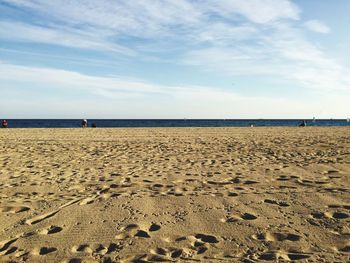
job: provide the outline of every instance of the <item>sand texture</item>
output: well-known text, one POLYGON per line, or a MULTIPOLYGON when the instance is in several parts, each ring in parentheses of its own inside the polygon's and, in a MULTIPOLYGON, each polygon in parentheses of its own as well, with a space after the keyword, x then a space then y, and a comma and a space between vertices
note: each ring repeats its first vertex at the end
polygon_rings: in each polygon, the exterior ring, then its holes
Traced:
POLYGON ((307 127, 303 128, 199 128, 163 129, 0 129, 0 262, 183 262, 285 262, 289 261, 306 262, 348 262, 350 255, 350 128, 317 128, 307 127))

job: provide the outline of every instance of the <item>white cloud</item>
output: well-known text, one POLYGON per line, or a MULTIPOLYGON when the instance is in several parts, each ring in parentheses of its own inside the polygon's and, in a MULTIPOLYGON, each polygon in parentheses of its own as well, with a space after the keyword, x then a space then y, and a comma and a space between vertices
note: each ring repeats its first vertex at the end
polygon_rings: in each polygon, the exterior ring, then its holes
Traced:
POLYGON ((0 80, 17 82, 19 83, 44 86, 55 88, 72 89, 72 88, 90 92, 96 94, 106 94, 110 95, 114 93, 118 96, 121 94, 130 95, 136 94, 139 95, 147 93, 162 93, 167 92, 162 87, 151 85, 143 82, 132 80, 124 80, 114 77, 102 77, 86 75, 77 72, 65 70, 46 68, 22 66, 3 63, 0 63, 0 74, 1 72, 0 80), (21 76, 19 80, 17 76, 21 76))
POLYGON ((330 33, 331 29, 325 24, 321 21, 317 20, 310 20, 306 22, 305 23, 306 28, 312 31, 318 32, 319 33, 326 34, 330 33))
MULTIPOLYGON (((141 0, 129 1, 103 0, 98 1, 90 0, 58 0, 54 1, 38 0, 1 0, 6 3, 29 9, 36 18, 37 24, 33 24, 11 21, 0 21, 0 39, 15 41, 41 43, 75 48, 92 49, 117 52, 127 55, 133 55, 150 60, 166 57, 167 52, 175 51, 171 59, 175 63, 183 53, 187 52, 198 57, 201 53, 202 45, 209 45, 207 51, 215 51, 211 55, 218 54, 226 60, 233 59, 237 57, 250 57, 252 63, 262 56, 265 57, 258 42, 261 35, 270 34, 266 29, 272 24, 282 20, 295 20, 299 19, 300 10, 291 0, 222 0, 218 1, 162 0, 145 1, 141 0), (129 38, 137 38, 137 41, 122 41, 129 38), (241 45, 245 41, 246 48, 241 45)), ((211 54, 207 52, 202 59, 211 54)))
POLYGON ((41 0, 2 0, 13 5, 28 7, 46 14, 50 9, 50 15, 67 23, 74 24, 79 24, 86 23, 92 25, 105 27, 127 31, 133 29, 141 32, 155 29, 167 25, 180 24, 185 25, 198 23, 203 17, 211 14, 215 14, 219 16, 229 16, 236 14, 244 16, 250 20, 257 23, 266 23, 282 19, 299 19, 300 9, 289 0, 227 0, 211 1, 207 0, 201 1, 179 0, 175 1, 171 0, 159 0, 147 1, 139 0, 129 1, 101 0, 97 2, 93 0, 78 0, 74 1, 64 0, 49 1, 41 0))
POLYGON ((200 43, 205 42, 211 43, 214 45, 218 45, 227 43, 229 41, 233 41, 231 42, 246 40, 251 40, 258 31, 258 29, 253 26, 249 24, 235 25, 230 25, 220 22, 215 23, 211 23, 204 27, 199 28, 195 31, 194 29, 193 40, 200 43))
POLYGON ((262 24, 269 23, 277 20, 284 19, 291 19, 298 20, 300 11, 298 7, 288 0, 227 0, 222 0, 220 1, 211 1, 216 11, 227 16, 234 14, 239 14, 246 17, 251 21, 255 23, 262 24))
POLYGON ((350 91, 350 70, 339 63, 334 59, 326 54, 326 52, 306 39, 300 30, 287 23, 278 23, 269 26, 269 32, 259 30, 250 38, 251 42, 237 42, 226 41, 224 45, 219 45, 215 47, 207 47, 190 51, 184 56, 182 61, 186 64, 190 65, 197 66, 204 70, 224 73, 233 76, 245 75, 254 76, 267 76, 287 80, 294 85, 321 91, 327 90, 340 91, 350 91))
POLYGON ((18 22, 8 21, 0 21, 0 39, 3 39, 13 41, 28 42, 41 43, 62 46, 87 49, 104 50, 111 52, 117 52, 131 55, 135 53, 135 52, 127 48, 114 43, 109 42, 100 38, 92 32, 69 28, 54 28, 32 25, 18 22))
POLYGON ((198 20, 201 15, 197 10, 198 8, 186 0, 179 0, 175 1, 169 0, 141 1, 143 0, 127 1, 103 0, 98 1, 90 0, 78 0, 74 1, 62 0, 51 1, 39 0, 29 0, 25 1, 18 0, 14 1, 4 1, 13 4, 28 7, 40 14, 45 16, 49 15, 56 20, 66 25, 75 26, 82 28, 96 28, 108 30, 112 30, 116 36, 122 34, 145 37, 157 35, 164 32, 164 27, 171 25, 188 25, 198 20))
MULTIPOLYGON (((57 0, 53 1, 41 0, 0 0, 30 11, 35 22, 0 21, 0 39, 17 42, 30 42, 86 49, 93 49, 117 52, 134 56, 135 61, 144 59, 165 60, 175 66, 189 65, 193 67, 227 76, 250 76, 258 81, 261 76, 287 81, 291 85, 307 88, 325 94, 336 92, 340 101, 348 97, 350 86, 350 71, 330 56, 328 52, 305 37, 304 28, 300 28, 300 10, 291 0, 221 0, 217 1, 205 0, 200 1, 184 0, 121 1, 111 0, 57 0)), ((284 110, 287 115, 295 109, 292 103, 282 99, 256 98, 244 97, 214 88, 185 86, 181 87, 153 84, 149 82, 115 77, 97 77, 69 71, 8 65, 1 67, 1 79, 14 83, 19 71, 24 80, 34 85, 68 89, 72 88, 89 93, 107 97, 139 97, 152 95, 172 97, 182 108, 191 104, 183 98, 191 98, 198 109, 210 114, 205 108, 213 101, 223 107, 216 110, 214 105, 212 110, 218 114, 229 114, 232 104, 241 106, 247 112, 251 112, 243 102, 256 105, 252 109, 260 111, 260 105, 268 117, 273 115, 273 109, 264 109, 262 105, 266 103, 280 107, 290 105, 284 110)), ((330 28, 317 19, 305 22, 305 28, 321 33, 330 33, 330 28)), ((302 110, 311 110, 321 104, 321 100, 310 106, 298 105, 302 110)), ((174 112, 183 110, 180 106, 174 106, 174 112)), ((237 108, 233 108, 239 112, 245 112, 237 108)))
MULTIPOLYGON (((188 39, 196 35, 205 41, 219 39, 223 37, 232 38, 233 34, 242 36, 255 30, 251 25, 236 26, 238 17, 248 22, 263 24, 285 19, 299 19, 299 10, 290 0, 223 0, 219 1, 161 0, 146 1, 142 0, 127 1, 105 0, 78 0, 74 1, 64 0, 49 1, 43 0, 3 0, 3 2, 29 9, 32 14, 37 17, 36 21, 44 21, 50 28, 37 25, 25 25, 17 23, 5 24, 4 34, 17 29, 24 33, 22 40, 32 41, 53 44, 56 39, 64 36, 62 45, 82 47, 89 46, 112 46, 125 36, 148 39, 176 39, 180 37, 188 39), (218 23, 213 25, 212 17, 217 17, 218 23), (31 38, 30 34, 37 36, 31 38), (207 32, 202 32, 205 27, 207 32), (90 33, 95 33, 94 38, 90 33), (220 32, 225 35, 220 36, 220 32), (77 37, 72 36, 77 33, 77 37)), ((19 39, 13 34, 9 34, 14 40, 19 39)))
POLYGON ((97 77, 70 71, 51 68, 42 68, 16 65, 0 62, 0 80, 3 84, 1 115, 8 116, 8 118, 36 117, 75 118, 87 117, 92 118, 169 118, 227 118, 309 118, 316 114, 318 118, 327 117, 344 117, 350 96, 330 94, 312 101, 303 98, 291 99, 280 97, 271 98, 262 96, 242 96, 233 92, 212 87, 198 86, 167 86, 155 84, 140 80, 136 80, 123 77, 97 77), (6 88, 23 93, 30 91, 31 99, 11 96, 7 99, 6 88), (53 92, 58 93, 74 94, 63 99, 45 95, 53 92), (154 101, 155 95, 162 99, 154 101), (322 109, 330 105, 326 112, 322 109), (330 104, 328 100, 336 103, 330 104))

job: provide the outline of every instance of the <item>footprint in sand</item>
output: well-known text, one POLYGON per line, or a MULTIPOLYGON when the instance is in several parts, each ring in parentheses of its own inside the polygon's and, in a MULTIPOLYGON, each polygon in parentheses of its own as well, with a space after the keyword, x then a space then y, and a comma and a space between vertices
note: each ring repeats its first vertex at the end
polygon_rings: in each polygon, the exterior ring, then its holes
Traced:
POLYGON ((152 224, 149 229, 149 231, 153 232, 156 231, 160 230, 161 226, 160 228, 160 225, 154 224, 152 224))
POLYGON ((190 246, 189 248, 177 249, 172 251, 173 255, 171 256, 173 259, 180 256, 187 255, 194 255, 192 254, 200 255, 205 253, 210 247, 210 245, 216 244, 220 242, 218 238, 216 236, 205 234, 199 233, 192 236, 187 236, 189 237, 182 236, 175 239, 175 242, 179 242, 183 245, 185 244, 182 242, 186 242, 190 241, 190 246))
POLYGON ((39 254, 42 255, 44 255, 57 251, 57 248, 53 247, 44 247, 40 248, 39 254))
POLYGON ((136 224, 130 224, 121 229, 120 233, 115 236, 115 239, 119 240, 123 240, 134 236, 138 231, 139 230, 139 226, 136 224))
POLYGON ((46 235, 50 234, 54 234, 62 231, 64 229, 61 227, 52 225, 52 226, 49 227, 41 230, 40 232, 39 230, 39 234, 46 235))
POLYGON ((197 234, 196 233, 195 238, 205 243, 217 243, 219 242, 217 238, 215 236, 203 234, 197 234))
MULTIPOLYGON (((149 238, 151 237, 147 231, 143 230, 136 224, 129 224, 129 225, 121 229, 121 233, 118 234, 114 237, 118 240, 122 240, 133 237, 145 238, 149 238)), ((157 224, 152 224, 149 229, 151 231, 156 231, 160 229, 160 226, 156 225, 157 224)))
POLYGON ((346 253, 350 253, 350 239, 345 245, 344 243, 342 247, 341 245, 341 247, 337 249, 338 251, 346 253))
POLYGON ((340 172, 340 171, 333 169, 329 170, 328 170, 323 173, 330 175, 331 173, 332 175, 335 174, 339 174, 340 172))
POLYGON ((73 246, 71 250, 74 253, 83 253, 92 254, 93 251, 88 244, 84 244, 77 246, 73 246))
POLYGON ((340 219, 344 219, 349 218, 349 215, 347 213, 339 212, 325 212, 324 215, 329 218, 340 219))
POLYGON ((183 251, 182 249, 174 248, 163 248, 159 247, 155 249, 151 249, 150 252, 150 253, 154 255, 150 257, 149 260, 154 261, 170 261, 180 257, 182 255, 183 251))
POLYGON ((108 244, 110 245, 105 246, 101 244, 98 244, 91 246, 88 244, 82 244, 77 246, 73 246, 71 250, 74 253, 83 254, 96 255, 100 255, 104 256, 104 255, 112 253, 120 250, 120 248, 117 244, 113 243, 108 244))
POLYGON ((100 255, 104 255, 108 252, 108 248, 101 244, 100 244, 94 249, 94 253, 100 255))
POLYGON ((5 206, 0 208, 0 212, 5 213, 14 213, 12 214, 24 212, 30 210, 30 208, 25 206, 5 206))
POLYGON ((148 234, 149 233, 143 230, 138 230, 136 234, 134 235, 137 237, 146 238, 150 238, 150 235, 148 234))
POLYGON ((121 246, 114 243, 110 243, 112 244, 109 244, 107 248, 107 253, 105 254, 110 254, 110 253, 119 251, 121 251, 119 250, 123 248, 121 246))
POLYGON ((32 253, 34 255, 38 255, 43 256, 57 251, 57 248, 53 247, 42 247, 40 248, 35 248, 32 253))
POLYGON ((283 175, 279 176, 276 180, 279 181, 289 181, 293 179, 298 179, 301 177, 297 176, 292 176, 283 175))
POLYGON ((337 219, 345 219, 349 218, 349 215, 347 213, 341 212, 327 212, 321 213, 323 212, 314 212, 316 213, 312 213, 311 216, 312 217, 316 219, 330 218, 337 219))
POLYGON ((80 263, 83 261, 81 259, 77 258, 73 258, 69 260, 68 263, 80 263))
POLYGON ((12 244, 18 240, 18 237, 8 240, 0 242, 0 255, 6 254, 8 250, 8 249, 12 249, 10 248, 11 244, 12 244))
POLYGON ((253 214, 247 213, 245 213, 241 215, 236 215, 230 216, 226 218, 222 218, 220 221, 224 223, 231 223, 236 222, 241 220, 245 220, 250 221, 257 219, 257 218, 258 217, 253 214))
POLYGON ((283 207, 288 207, 291 206, 287 203, 282 201, 278 201, 269 199, 265 199, 264 202, 265 203, 277 205, 283 207))
POLYGON ((350 210, 350 205, 331 205, 327 206, 330 208, 334 208, 343 209, 350 210))
POLYGON ((219 243, 219 242, 218 238, 212 235, 198 233, 193 237, 188 238, 193 240, 192 247, 196 252, 197 255, 204 254, 208 249, 208 245, 219 243))
POLYGON ((194 240, 193 244, 192 242, 192 247, 190 247, 190 249, 195 251, 196 254, 201 255, 199 254, 204 254, 208 249, 208 245, 206 243, 199 240, 194 240))
POLYGON ((258 217, 253 214, 247 213, 243 213, 245 214, 241 215, 241 218, 244 220, 253 220, 258 219, 256 218, 258 217))
POLYGON ((312 255, 308 254, 300 252, 301 253, 295 252, 275 251, 270 251, 272 252, 267 252, 261 255, 260 255, 259 259, 261 260, 268 261, 277 261, 282 260, 291 261, 295 261, 310 258, 311 256, 312 255))
POLYGON ((266 233, 258 234, 253 236, 254 239, 259 240, 274 242, 278 241, 282 242, 283 241, 293 241, 291 242, 299 241, 301 238, 301 236, 295 234, 285 233, 272 233, 268 232, 266 233))
MULTIPOLYGON (((4 256, 9 255, 17 251, 19 249, 16 247, 11 247, 6 251, 5 252, 3 255, 6 255, 4 256)), ((1 253, 0 253, 1 256, 3 254, 1 253)))

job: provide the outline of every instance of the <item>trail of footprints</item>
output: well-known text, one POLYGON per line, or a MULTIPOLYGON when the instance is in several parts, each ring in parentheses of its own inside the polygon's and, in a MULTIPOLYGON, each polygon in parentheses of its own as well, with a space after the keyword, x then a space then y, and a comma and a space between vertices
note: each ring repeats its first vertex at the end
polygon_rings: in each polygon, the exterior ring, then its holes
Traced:
MULTIPOLYGON (((137 258, 134 262, 151 261, 149 262, 164 260, 174 260, 178 258, 191 258, 196 255, 200 255, 205 253, 210 248, 210 244, 218 243, 219 239, 211 235, 201 234, 197 234, 193 236, 176 238, 175 242, 188 241, 192 242, 189 247, 178 248, 171 246, 167 247, 151 249, 149 254, 137 258)), ((158 232, 162 226, 154 223, 145 228, 141 227, 137 224, 130 224, 120 229, 115 237, 116 242, 134 238, 151 238, 153 232, 158 232)), ((104 256, 120 250, 123 247, 116 243, 112 243, 106 246, 99 244, 92 245, 84 244, 72 247, 71 252, 80 255, 97 255, 104 256)), ((264 253, 259 256, 259 260, 274 261, 279 259, 288 260, 299 260, 309 258, 311 255, 307 253, 291 251, 281 251, 269 251, 264 253)), ((253 236, 253 239, 270 242, 285 242, 283 241, 295 242, 301 239, 300 235, 288 233, 268 232, 258 234, 253 236)), ((21 256, 24 252, 13 245, 18 239, 34 233, 28 233, 22 234, 13 239, 5 241, 0 243, 0 255, 9 255, 17 252, 17 256, 21 256)), ((316 219, 329 218, 333 218, 339 220, 346 219, 350 216, 344 212, 326 212, 322 213, 313 213, 311 216, 316 219)), ((243 220, 251 221, 255 220, 259 217, 250 213, 244 213, 231 216, 221 221, 231 223, 243 220)), ((32 255, 43 256, 57 252, 57 247, 45 247, 35 248, 31 253, 32 255)), ((59 226, 52 225, 37 231, 38 234, 45 235, 55 234, 60 232, 64 229, 59 226)), ((26 221, 27 224, 32 225, 42 221, 54 215, 56 211, 50 213, 38 216, 26 221)), ((263 202, 269 205, 275 205, 283 207, 289 207, 286 203, 266 198, 263 202)), ((349 210, 350 206, 346 205, 329 205, 328 209, 349 210)), ((60 209, 79 202, 79 200, 73 200, 61 206, 60 209)), ((349 253, 349 244, 339 248, 339 251, 349 253)), ((73 262, 80 262, 78 258, 73 258, 73 262)))
MULTIPOLYGON (((180 237, 175 240, 176 242, 189 241, 191 245, 178 248, 173 246, 165 247, 158 247, 150 250, 148 254, 134 258, 134 262, 149 262, 166 260, 189 259, 198 255, 205 254, 212 244, 220 242, 215 236, 204 234, 195 234, 197 235, 186 237, 180 237)), ((97 255, 104 256, 118 251, 124 247, 117 242, 135 238, 151 238, 153 232, 157 232, 161 229, 161 225, 153 223, 146 227, 141 227, 137 224, 130 224, 120 229, 115 237, 116 243, 111 243, 106 246, 99 244, 83 244, 72 247, 71 252, 84 257, 84 255, 97 255)), ((259 260, 269 261, 284 260, 292 261, 306 259, 311 257, 310 253, 291 251, 278 250, 274 251, 269 251, 262 253, 258 256, 259 260)), ((345 212, 350 210, 350 205, 329 205, 328 209, 338 211, 315 212, 310 215, 313 219, 327 219, 345 220, 349 218, 349 214, 345 212)), ((276 232, 266 232, 254 235, 253 238, 260 241, 275 242, 296 242, 302 238, 299 234, 276 232)), ((19 257, 26 253, 14 245, 17 240, 34 233, 25 233, 18 236, 12 239, 0 242, 0 256, 14 254, 19 257)), ((240 214, 232 215, 221 221, 223 222, 232 223, 243 220, 250 221, 258 219, 257 215, 250 213, 244 213, 240 214)), ((39 248, 34 248, 30 253, 36 256, 45 256, 57 252, 58 248, 44 246, 39 248)), ((64 228, 52 224, 51 226, 38 230, 36 234, 45 235, 50 235, 60 233, 64 228)), ((29 225, 34 225, 56 214, 59 210, 32 218, 25 222, 29 225)), ((282 207, 287 207, 290 205, 285 202, 271 199, 265 199, 262 201, 268 205, 276 205, 282 207)), ((80 206, 82 203, 81 199, 73 200, 61 206, 60 210, 70 205, 78 203, 80 206)), ((346 244, 338 249, 339 252, 350 253, 350 244, 346 244)), ((81 262, 79 258, 74 258, 69 262, 81 262)))
POLYGON ((148 229, 144 229, 140 228, 140 226, 136 224, 130 224, 126 226, 121 228, 119 232, 115 237, 115 239, 120 240, 124 240, 130 238, 136 237, 145 238, 151 238, 150 233, 153 232, 160 230, 161 226, 157 224, 152 224, 148 229))
POLYGON ((115 243, 110 243, 110 244, 106 246, 102 244, 95 244, 91 245, 87 244, 82 244, 77 246, 73 246, 71 250, 72 253, 83 256, 87 254, 87 255, 94 256, 105 256, 105 255, 120 251, 122 247, 119 245, 115 243))
POLYGON ((296 234, 286 233, 273 233, 268 232, 264 233, 261 233, 253 236, 254 239, 272 242, 281 241, 279 242, 286 241, 299 241, 301 238, 301 236, 296 234))
MULTIPOLYGON (((63 228, 59 226, 52 225, 48 227, 36 231, 30 232, 20 234, 13 238, 9 240, 7 240, 0 242, 0 256, 3 255, 9 255, 14 253, 16 258, 23 256, 23 255, 29 253, 25 251, 20 249, 16 246, 14 245, 16 241, 17 241, 22 238, 24 238, 35 235, 35 234, 44 235, 50 235, 55 234, 60 232, 64 229, 63 228)), ((31 252, 32 255, 38 255, 42 256, 57 251, 57 248, 53 247, 44 247, 46 246, 38 248, 34 248, 31 252)))
MULTIPOLYGON (((312 148, 310 140, 294 138, 301 147, 294 153, 282 151, 286 143, 282 138, 270 145, 264 145, 259 142, 240 142, 228 137, 224 143, 214 135, 207 138, 187 138, 171 138, 178 146, 171 148, 170 139, 143 142, 139 140, 135 143, 127 140, 112 143, 104 142, 88 145, 65 145, 59 142, 46 144, 42 143, 29 148, 25 144, 9 146, 5 149, 18 153, 22 157, 15 160, 8 157, 3 157, 4 171, 10 166, 23 167, 22 171, 10 177, 10 183, 0 184, 0 190, 30 185, 44 187, 54 180, 60 185, 61 189, 70 191, 64 198, 73 199, 56 210, 29 218, 24 221, 27 227, 40 227, 39 230, 18 235, 0 242, 0 256, 27 253, 15 245, 17 241, 30 235, 60 235, 64 226, 54 225, 43 227, 47 220, 54 219, 61 210, 71 205, 91 205, 98 201, 120 196, 130 196, 142 185, 143 189, 133 196, 172 196, 176 197, 206 195, 214 197, 227 197, 233 200, 247 194, 269 191, 269 185, 248 175, 251 171, 235 172, 231 165, 268 163, 278 165, 287 160, 301 167, 317 161, 335 163, 332 159, 336 154, 333 149, 325 150, 320 153, 314 153, 311 160, 309 152, 298 152, 308 144, 312 148), (34 150, 40 150, 50 168, 45 168, 50 173, 39 175, 43 178, 39 180, 26 175, 37 176, 42 171, 36 160, 25 163, 21 160, 32 159, 34 150), (54 156, 59 156, 59 151, 69 152, 78 148, 85 153, 76 164, 74 158, 54 161, 54 156), (181 175, 181 180, 170 182, 166 179, 169 174, 181 175), (95 166, 96 169, 81 169, 80 166, 95 166), (107 165, 115 160, 113 169, 107 165), (239 152, 238 157, 233 154, 239 152), (105 188, 99 188, 103 184, 105 188)), ((211 247, 220 244, 221 238, 209 234, 195 233, 190 236, 182 236, 170 241, 167 246, 155 247, 132 260, 137 262, 171 261, 197 259, 209 252, 211 247)), ((85 243, 75 245, 68 249, 74 256, 69 262, 80 262, 86 255, 107 256, 120 250, 135 239, 149 243, 162 230, 163 224, 152 224, 144 225, 135 223, 124 226, 115 232, 114 239, 103 244, 85 243)), ((347 193, 346 187, 329 187, 330 182, 339 182, 343 175, 340 170, 327 168, 322 173, 322 178, 315 178, 290 174, 281 174, 284 166, 266 169, 266 178, 276 182, 280 188, 293 190, 313 188, 330 193, 340 191, 347 193)), ((349 219, 349 205, 330 205, 323 210, 309 211, 308 219, 316 224, 339 222, 345 224, 349 219)), ((257 242, 296 244, 304 238, 300 233, 268 230, 255 234, 252 238, 257 242)), ((232 227, 236 223, 243 225, 254 224, 261 221, 262 215, 253 210, 237 209, 218 220, 232 227)), ((282 260, 291 261, 311 258, 311 254, 296 251, 278 249, 257 253, 256 260, 275 261, 282 260)), ((27 193, 5 194, 1 198, 5 200, 12 197, 30 201, 35 200, 61 200, 59 195, 33 192, 27 193)), ((21 205, 11 203, 0 207, 0 214, 18 216, 34 210, 28 203, 21 205)), ((281 215, 294 204, 291 202, 269 197, 260 198, 259 202, 269 208, 276 208, 281 215)), ((34 255, 45 257, 60 252, 61 248, 42 245, 29 252, 34 255)), ((195 206, 194 200, 191 204, 193 212, 210 212, 210 208, 195 206)), ((337 248, 339 252, 349 253, 350 243, 345 243, 337 248)), ((182 212, 181 219, 185 218, 187 211, 182 212)), ((142 216, 133 212, 132 217, 142 216)))
POLYGON ((232 223, 243 220, 245 221, 249 221, 256 220, 258 217, 256 215, 249 213, 242 213, 244 214, 240 214, 228 216, 227 217, 220 220, 222 222, 232 223))
POLYGON ((267 261, 273 261, 277 262, 281 260, 292 261, 307 259, 311 257, 311 255, 310 253, 306 253, 291 251, 278 250, 276 251, 271 251, 264 253, 261 255, 260 255, 258 259, 260 260, 267 261))
MULTIPOLYGON (((179 259, 184 260, 196 260, 196 258, 202 258, 205 253, 210 249, 210 246, 214 245, 220 242, 218 238, 212 235, 198 233, 193 236, 182 236, 175 239, 172 246, 164 247, 157 247, 153 249, 150 249, 149 253, 142 255, 133 257, 132 262, 147 262, 170 261, 175 261, 179 259), (175 246, 177 243, 177 247, 175 246)), ((166 240, 166 241, 170 243, 170 240, 166 240)))

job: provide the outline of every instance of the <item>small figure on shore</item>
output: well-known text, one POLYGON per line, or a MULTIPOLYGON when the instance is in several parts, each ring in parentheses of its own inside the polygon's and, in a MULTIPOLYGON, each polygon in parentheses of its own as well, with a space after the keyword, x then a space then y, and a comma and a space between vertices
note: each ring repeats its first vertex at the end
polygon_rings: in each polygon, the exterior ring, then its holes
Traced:
POLYGON ((305 127, 306 126, 306 122, 304 119, 299 125, 299 127, 305 127))
POLYGON ((91 127, 94 128, 98 127, 97 126, 96 123, 93 123, 91 127))
POLYGON ((88 127, 88 123, 86 119, 85 119, 83 120, 82 121, 82 128, 84 128, 88 127))
POLYGON ((2 123, 2 128, 8 128, 8 124, 7 120, 3 120, 2 123))

